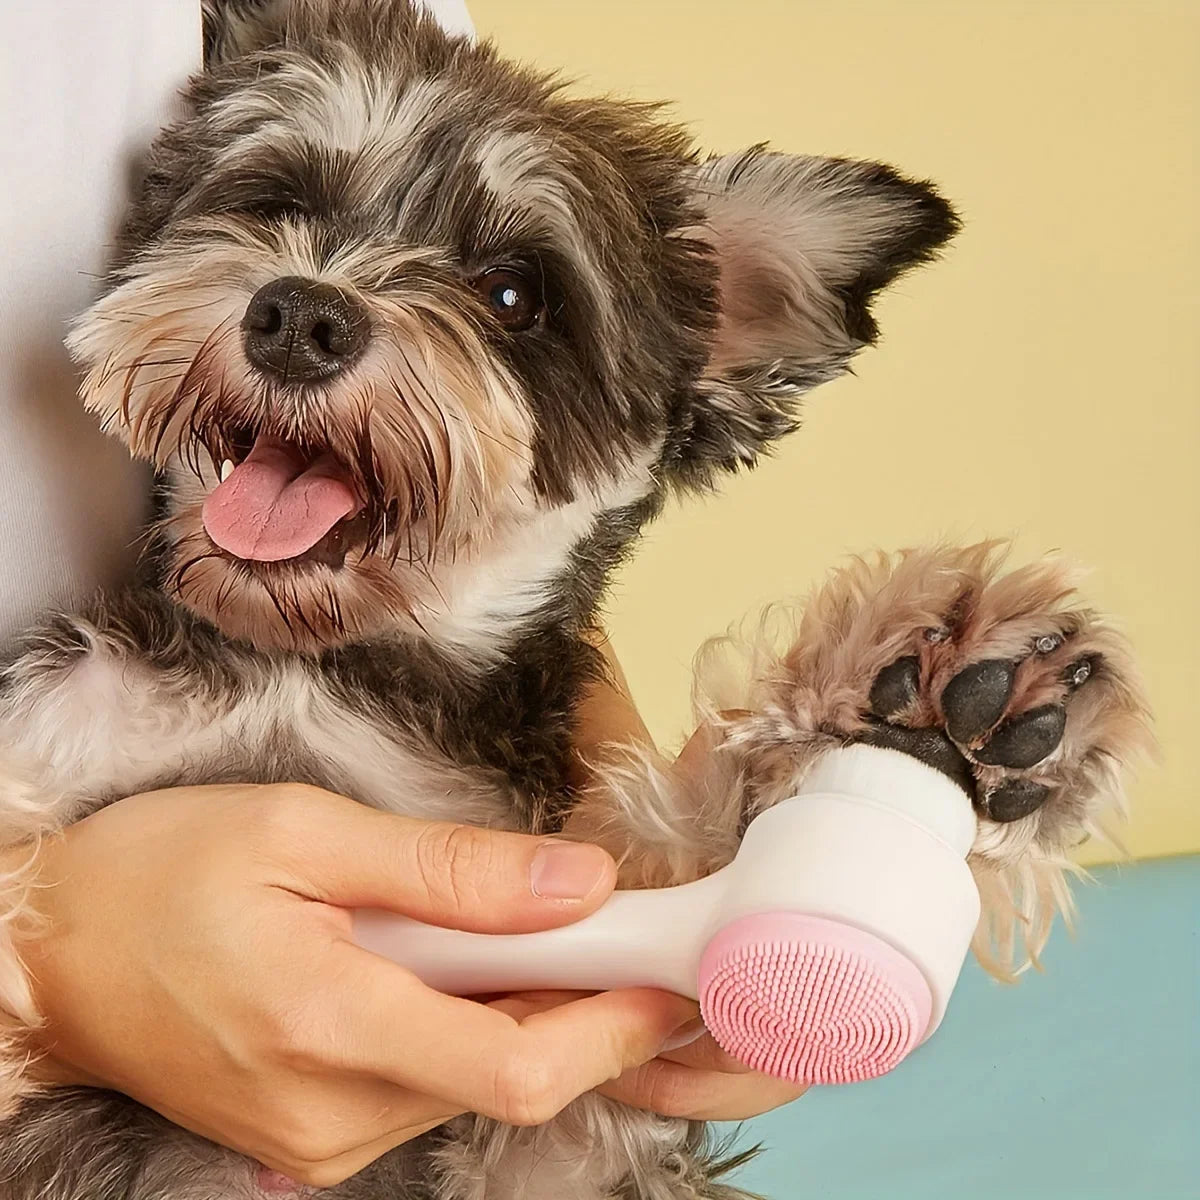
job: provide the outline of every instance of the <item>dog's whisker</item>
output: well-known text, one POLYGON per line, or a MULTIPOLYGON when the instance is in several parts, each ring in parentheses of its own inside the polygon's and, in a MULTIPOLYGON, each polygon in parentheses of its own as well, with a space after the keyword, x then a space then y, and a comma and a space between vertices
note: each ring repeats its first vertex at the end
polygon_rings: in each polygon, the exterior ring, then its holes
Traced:
POLYGON ((220 557, 219 551, 208 550, 189 559, 174 573, 173 586, 177 592, 183 592, 187 573, 199 564, 206 560, 220 557))
POLYGON ((190 362, 190 357, 172 357, 174 358, 152 359, 140 359, 133 363, 116 364, 112 370, 123 370, 133 365, 147 366, 164 365, 183 365, 190 362))
POLYGON ((514 440, 511 436, 507 437, 498 436, 485 430, 458 413, 448 412, 441 410, 444 419, 468 423, 475 434, 497 444, 506 449, 523 451, 528 454, 532 454, 532 448, 530 444, 522 441, 514 440))

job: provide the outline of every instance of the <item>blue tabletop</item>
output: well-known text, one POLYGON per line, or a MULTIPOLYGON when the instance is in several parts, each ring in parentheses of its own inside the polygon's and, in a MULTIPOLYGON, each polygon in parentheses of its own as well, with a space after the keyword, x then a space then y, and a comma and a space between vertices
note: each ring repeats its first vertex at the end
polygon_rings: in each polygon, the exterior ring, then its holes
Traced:
POLYGON ((738 1183, 773 1200, 1096 1200, 1111 1197, 1200 1200, 1200 856, 1096 869, 1096 884, 1076 887, 1080 910, 1074 938, 1057 928, 1044 956, 1045 973, 1028 973, 1015 987, 995 983, 969 962, 939 1032, 891 1075, 866 1083, 812 1090, 796 1104, 747 1124, 739 1142, 762 1141, 767 1151, 740 1172, 738 1183))

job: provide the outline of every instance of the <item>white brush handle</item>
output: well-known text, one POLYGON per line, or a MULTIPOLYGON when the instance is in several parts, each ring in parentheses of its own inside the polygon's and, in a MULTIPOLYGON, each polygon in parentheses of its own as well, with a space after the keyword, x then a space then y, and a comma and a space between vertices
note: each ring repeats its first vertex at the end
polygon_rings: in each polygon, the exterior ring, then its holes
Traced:
POLYGON ((697 965, 714 925, 716 911, 730 867, 705 879, 671 889, 617 892, 594 914, 568 926, 532 934, 502 935, 477 934, 439 928, 374 909, 356 913, 355 937, 363 947, 406 966, 431 987, 450 994, 465 995, 507 991, 554 989, 599 991, 630 987, 656 987, 697 998, 697 965))

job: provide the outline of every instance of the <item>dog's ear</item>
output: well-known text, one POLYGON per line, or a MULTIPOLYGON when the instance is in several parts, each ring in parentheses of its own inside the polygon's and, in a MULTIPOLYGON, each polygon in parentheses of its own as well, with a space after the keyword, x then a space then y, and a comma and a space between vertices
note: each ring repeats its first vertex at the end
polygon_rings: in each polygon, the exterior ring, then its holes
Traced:
POLYGON ((718 263, 720 314, 711 356, 678 448, 677 464, 685 475, 710 473, 712 468, 750 465, 769 442, 795 427, 798 402, 803 393, 845 371, 854 354, 879 336, 869 305, 877 293, 905 270, 931 260, 960 226, 952 207, 927 183, 910 181, 882 164, 777 154, 758 147, 739 155, 713 158, 698 169, 696 200, 705 222, 698 235, 711 245, 718 263))

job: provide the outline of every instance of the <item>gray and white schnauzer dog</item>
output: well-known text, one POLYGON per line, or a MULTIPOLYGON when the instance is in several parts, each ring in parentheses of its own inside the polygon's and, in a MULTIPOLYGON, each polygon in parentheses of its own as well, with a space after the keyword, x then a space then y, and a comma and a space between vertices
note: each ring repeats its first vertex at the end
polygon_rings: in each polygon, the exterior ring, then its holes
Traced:
MULTIPOLYGON (((646 751, 582 794, 571 781, 572 714, 604 667, 588 636, 607 580, 671 492, 707 490, 795 427, 798 401, 877 338, 869 302, 904 270, 930 260, 958 226, 934 189, 877 164, 787 155, 760 148, 709 160, 648 105, 569 98, 554 80, 507 63, 489 46, 452 38, 402 0, 226 0, 207 11, 207 68, 186 90, 187 115, 156 139, 104 293, 73 331, 86 405, 159 474, 161 508, 143 585, 47 623, 5 667, 0 694, 0 805, 8 844, 47 833, 129 793, 194 782, 302 781, 409 814, 533 831, 558 830, 573 811, 623 859, 626 884, 681 882, 727 862, 749 814, 787 794, 825 748, 861 739, 919 755, 959 779, 981 817, 974 863, 989 903, 979 949, 1006 962, 1018 926, 1035 954, 1062 888, 1063 856, 1118 793, 1118 771, 1145 736, 1145 711, 1121 638, 1077 601, 1062 567, 1047 561, 1003 575, 995 548, 937 549, 861 560, 834 576, 797 617, 777 653, 751 646, 746 694, 714 696, 706 711, 719 733, 707 768, 685 788, 646 751)), ((326 1193, 333 1200, 654 1200, 737 1196, 701 1124, 660 1117, 589 1095, 540 1125, 515 1128, 473 1116, 451 1122, 326 1193)), ((9 877, 2 900, 0 1181, 7 1200, 248 1200, 259 1195, 255 1164, 190 1136, 128 1100, 88 1089, 35 1093, 22 1074, 35 1011, 18 953, 30 891, 9 877)))

